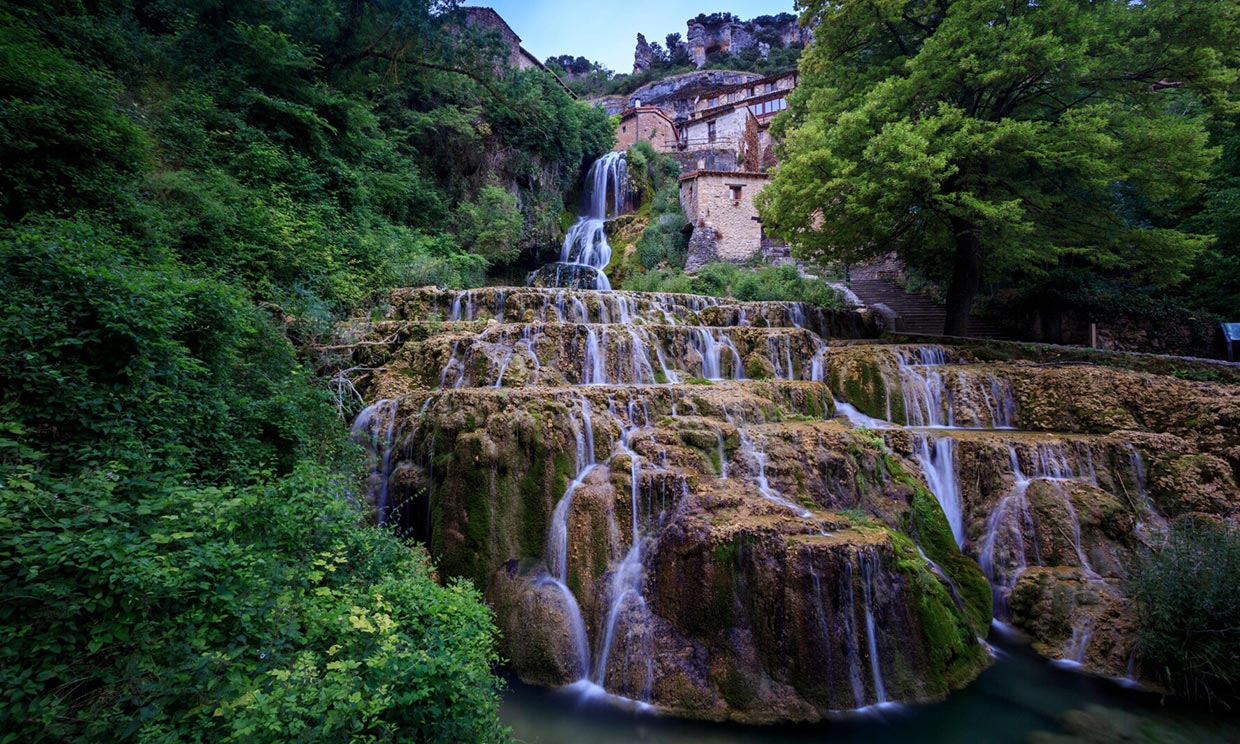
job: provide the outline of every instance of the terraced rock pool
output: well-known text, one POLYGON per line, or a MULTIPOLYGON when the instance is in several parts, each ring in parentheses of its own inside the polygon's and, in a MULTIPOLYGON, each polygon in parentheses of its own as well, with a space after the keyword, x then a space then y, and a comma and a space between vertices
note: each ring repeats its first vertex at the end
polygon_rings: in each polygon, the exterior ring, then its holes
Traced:
POLYGON ((883 744, 889 742, 932 744, 1069 744, 1075 742, 1157 742, 1161 744, 1223 744, 1240 741, 1240 716, 1223 712, 1212 713, 1169 703, 1162 696, 1125 686, 1122 682, 1090 676, 1038 656, 1018 636, 993 628, 990 640, 997 656, 994 664, 966 688, 937 704, 890 706, 811 725, 751 726, 690 721, 623 709, 605 700, 584 700, 576 692, 530 687, 512 678, 500 715, 518 741, 528 744, 632 744, 637 741, 664 744, 799 744, 814 742, 883 744))

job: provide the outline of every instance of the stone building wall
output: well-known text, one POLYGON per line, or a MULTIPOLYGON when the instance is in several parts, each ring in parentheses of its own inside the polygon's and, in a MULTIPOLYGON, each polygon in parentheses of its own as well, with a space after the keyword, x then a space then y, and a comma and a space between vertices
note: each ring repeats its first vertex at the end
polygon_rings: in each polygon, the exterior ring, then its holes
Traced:
POLYGON ((726 149, 736 152, 741 148, 746 128, 747 111, 744 107, 724 108, 713 114, 682 124, 682 138, 687 150, 708 149, 726 149), (715 130, 714 140, 710 139, 710 126, 713 122, 715 130))
POLYGON ((696 225, 707 224, 718 233, 718 243, 715 249, 719 259, 731 261, 745 261, 759 254, 762 249, 762 232, 753 198, 770 179, 764 173, 701 171, 682 175, 680 186, 681 205, 688 219, 696 225), (734 198, 733 186, 741 188, 739 198, 734 198))
POLYGON ((658 152, 675 152, 677 148, 677 131, 671 120, 659 109, 652 107, 645 107, 625 112, 616 133, 617 143, 615 150, 626 150, 639 140, 648 140, 658 152))

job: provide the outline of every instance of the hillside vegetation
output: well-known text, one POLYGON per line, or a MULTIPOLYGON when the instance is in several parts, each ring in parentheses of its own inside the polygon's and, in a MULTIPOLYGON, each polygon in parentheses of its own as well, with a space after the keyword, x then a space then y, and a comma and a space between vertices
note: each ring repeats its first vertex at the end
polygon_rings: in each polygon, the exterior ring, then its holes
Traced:
POLYGON ((0 9, 0 379, 0 681, 0 742, 54 740, 266 741, 323 740, 489 741, 506 738, 498 719, 492 623, 473 586, 437 583, 423 551, 363 523, 354 499, 358 456, 343 426, 359 405, 344 379, 330 392, 318 348, 336 320, 372 294, 400 285, 476 286, 488 272, 558 241, 564 193, 613 137, 604 113, 579 104, 543 72, 505 72, 496 36, 460 25, 454 1, 225 3, 208 0, 100 3, 12 2, 0 9))

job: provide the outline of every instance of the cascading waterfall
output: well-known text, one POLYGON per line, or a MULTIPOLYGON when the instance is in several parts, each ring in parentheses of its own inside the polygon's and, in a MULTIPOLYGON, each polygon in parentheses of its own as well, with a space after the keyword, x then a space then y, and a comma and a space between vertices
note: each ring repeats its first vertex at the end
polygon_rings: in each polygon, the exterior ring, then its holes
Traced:
MULTIPOLYGON (((961 377, 959 371, 952 372, 946 368, 949 362, 945 349, 935 345, 898 349, 896 356, 896 368, 905 411, 905 426, 930 428, 980 428, 1013 429, 1016 415, 1015 396, 1009 382, 994 375, 961 377), (973 423, 960 427, 962 413, 965 423, 972 419, 973 423), (957 400, 956 388, 967 400, 957 400)), ((889 399, 887 418, 892 420, 889 399)))
POLYGON ((578 657, 580 678, 587 679, 590 672, 590 655, 588 638, 584 619, 575 595, 567 585, 568 523, 573 495, 597 465, 594 453, 594 433, 589 402, 582 397, 579 401, 579 416, 569 415, 576 441, 577 474, 556 506, 551 519, 545 558, 549 574, 541 580, 557 589, 564 600, 564 607, 578 657))
POLYGON ((1002 499, 987 519, 984 536, 978 549, 978 559, 979 565, 990 582, 994 599, 995 617, 1006 616, 1007 599, 1018 577, 1029 566, 1026 544, 1027 535, 1034 549, 1036 563, 1041 563, 1034 523, 1026 496, 1028 488, 1033 479, 1023 473, 1016 448, 1009 444, 1008 448, 1014 483, 1011 492, 1002 499), (1012 551, 1009 560, 1001 562, 995 551, 1002 545, 1009 547, 1012 551))
POLYGON ((929 489, 941 506, 951 528, 957 547, 963 547, 965 539, 962 506, 955 462, 956 441, 948 437, 933 437, 923 434, 916 434, 914 438, 914 455, 921 467, 929 489))
POLYGON ((918 427, 940 427, 953 425, 951 401, 945 399, 945 379, 940 367, 946 363, 946 352, 940 347, 917 347, 900 354, 898 359, 901 391, 904 401, 907 425, 918 427))
POLYGON ((854 697, 855 708, 865 707, 866 703, 865 693, 860 668, 860 653, 856 623, 855 600, 855 590, 853 576, 853 565, 850 560, 844 564, 843 580, 846 588, 841 591, 842 614, 844 621, 844 634, 846 641, 846 653, 849 670, 849 679, 854 697))
MULTIPOLYGON (((642 562, 642 537, 639 524, 639 511, 641 472, 641 458, 633 448, 633 438, 641 429, 649 427, 648 415, 641 409, 642 424, 637 423, 639 407, 630 400, 627 412, 627 424, 622 423, 620 436, 616 444, 618 451, 629 458, 630 472, 631 546, 612 577, 610 588, 610 602, 606 617, 602 645, 595 670, 593 683, 605 689, 616 629, 624 613, 630 640, 635 635, 648 641, 643 632, 633 626, 643 624, 649 611, 642 589, 644 570, 642 562)), ((640 689, 632 691, 634 698, 640 701, 648 700, 653 682, 653 662, 647 648, 641 655, 644 673, 640 689)), ((613 418, 621 420, 613 404, 611 411, 613 418)))
MULTIPOLYGON (((662 694, 653 681, 670 657, 658 634, 664 602, 682 589, 664 573, 670 515, 699 517, 697 500, 677 511, 676 498, 713 498, 730 505, 745 501, 727 528, 740 527, 742 552, 749 519, 764 529, 785 530, 811 557, 803 588, 817 609, 799 616, 810 631, 821 628, 825 658, 813 639, 808 647, 827 673, 841 675, 828 690, 828 705, 875 706, 908 694, 899 642, 905 629, 884 624, 897 617, 902 574, 874 537, 836 517, 815 518, 803 484, 825 488, 826 512, 837 511, 853 493, 832 462, 815 481, 801 471, 841 441, 838 422, 811 432, 797 406, 819 410, 830 394, 820 385, 840 374, 839 394, 854 394, 847 363, 868 362, 856 402, 872 412, 883 407, 881 380, 901 422, 871 418, 846 401, 836 401, 836 412, 856 426, 889 431, 849 438, 866 452, 845 467, 869 466, 871 450, 882 450, 880 469, 902 453, 919 466, 960 548, 976 557, 991 585, 999 618, 1021 573, 1049 557, 1100 581, 1088 559, 1110 572, 1109 545, 1085 522, 1085 545, 1075 506, 1085 503, 1085 483, 1114 488, 1116 464, 1150 511, 1140 451, 1115 437, 1044 433, 998 434, 987 429, 1009 427, 1017 415, 1011 379, 1024 386, 1029 370, 970 364, 939 346, 892 346, 886 359, 866 349, 830 347, 812 330, 831 325, 831 317, 793 303, 738 303, 672 294, 580 291, 578 287, 420 292, 395 311, 432 307, 431 320, 445 331, 417 338, 419 358, 434 360, 411 387, 444 389, 426 400, 487 402, 466 412, 534 414, 540 434, 547 400, 568 403, 559 426, 545 424, 549 442, 576 443, 575 472, 547 518, 541 507, 534 515, 546 536, 540 565, 524 553, 497 578, 519 588, 523 618, 553 623, 537 641, 551 645, 558 675, 577 679, 576 690, 651 702, 662 694), (1010 464, 1011 488, 992 495, 994 470, 983 461, 991 452, 1000 460, 1005 446, 1010 464), (677 390, 636 386, 672 384, 697 376, 718 383, 677 390), (762 381, 744 385, 746 361, 763 368, 762 381), (491 391, 507 385, 546 389, 491 391), (784 398, 766 403, 772 389, 784 398)), ((390 504, 387 488, 422 489, 454 474, 450 467, 397 464, 399 442, 413 443, 410 430, 400 430, 395 399, 377 402, 358 416, 352 431, 373 452, 371 494, 381 521, 408 507, 390 504)), ((1065 658, 1083 661, 1097 619, 1074 611, 1072 639, 1061 644, 1065 658)), ((499 513, 508 494, 494 484, 522 471, 488 455, 474 461, 491 469, 491 492, 479 496, 499 513)), ((965 579, 927 542, 942 567, 920 554, 962 610, 965 579)), ((592 205, 603 195, 603 213, 617 205, 611 166, 592 171, 592 205)), ((577 244, 564 255, 583 266, 600 260, 601 246, 577 244)), ((389 377, 372 389, 415 396, 389 377)), ((483 430, 502 443, 509 429, 483 430)), ((1098 622, 1095 649, 1109 630, 1098 622)))
POLYGON ((878 556, 863 552, 860 556, 863 578, 867 640, 877 705, 885 703, 887 699, 880 665, 873 612, 873 583, 874 575, 878 568, 878 556))
POLYGON ((370 495, 373 499, 378 523, 385 524, 390 516, 391 506, 388 496, 392 471, 392 455, 395 450, 394 439, 399 399, 382 399, 365 408, 356 418, 351 429, 353 440, 373 453, 373 465, 368 481, 370 495))
POLYGON ((628 191, 627 167, 624 152, 609 152, 593 163, 587 176, 587 210, 569 230, 564 241, 558 262, 545 266, 532 274, 528 283, 537 286, 551 286, 601 290, 611 290, 611 285, 604 271, 611 259, 611 248, 606 237, 605 220, 623 213, 628 191))
POLYGON ((812 512, 788 500, 777 491, 771 487, 766 475, 766 466, 768 458, 763 445, 755 441, 748 433, 743 425, 724 409, 725 418, 736 427, 740 441, 742 454, 753 463, 755 472, 753 473, 760 495, 767 500, 796 512, 800 517, 807 517, 812 516, 812 512))

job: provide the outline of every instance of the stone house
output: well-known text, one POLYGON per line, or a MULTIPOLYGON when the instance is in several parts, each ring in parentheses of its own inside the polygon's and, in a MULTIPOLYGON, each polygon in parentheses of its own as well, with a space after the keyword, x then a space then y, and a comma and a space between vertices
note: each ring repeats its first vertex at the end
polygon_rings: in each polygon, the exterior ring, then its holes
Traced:
POLYGON ((681 163, 680 204, 696 236, 690 240, 688 271, 712 260, 747 261, 759 256, 786 257, 787 248, 765 239, 753 199, 769 180, 765 171, 775 166, 774 143, 768 130, 775 115, 787 108, 787 94, 799 84, 796 70, 763 77, 752 75, 730 77, 725 84, 715 77, 713 85, 703 72, 683 75, 660 84, 669 89, 653 101, 634 96, 622 113, 616 133, 619 150, 626 149, 639 140, 649 140, 657 151, 671 154, 681 163))
POLYGON ((753 198, 771 179, 767 173, 747 171, 720 171, 700 170, 682 174, 680 181, 680 201, 682 208, 696 231, 709 227, 713 230, 712 245, 702 245, 697 252, 710 254, 694 256, 694 267, 710 260, 748 261, 761 253, 764 237, 753 198))
POLYGON ((491 7, 467 6, 459 8, 463 15, 465 25, 471 27, 480 27, 495 32, 508 50, 506 61, 508 68, 523 70, 536 68, 552 75, 556 80, 572 97, 576 98, 575 94, 536 57, 521 46, 521 39, 498 13, 491 7))
POLYGON ((658 152, 675 152, 678 146, 678 131, 675 123, 661 108, 654 106, 643 106, 629 109, 623 112, 616 133, 617 144, 615 150, 626 150, 639 140, 648 140, 658 152))

